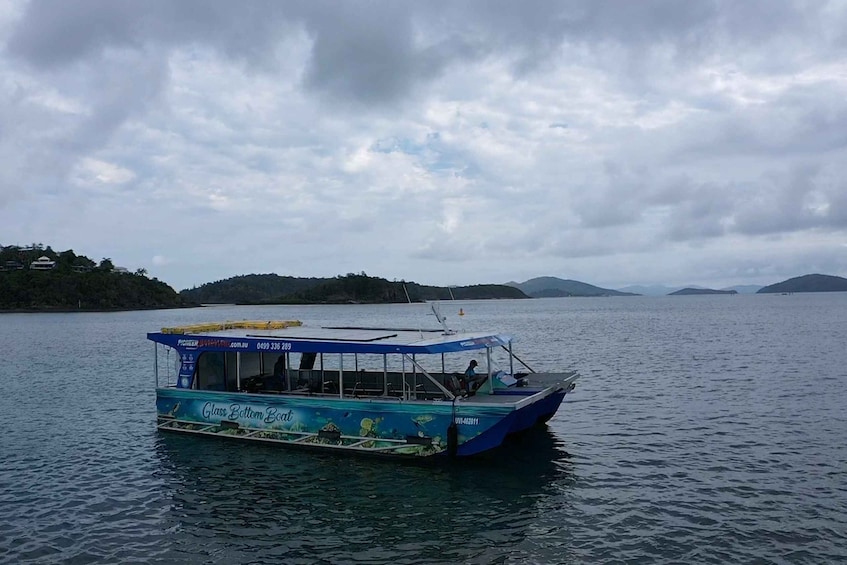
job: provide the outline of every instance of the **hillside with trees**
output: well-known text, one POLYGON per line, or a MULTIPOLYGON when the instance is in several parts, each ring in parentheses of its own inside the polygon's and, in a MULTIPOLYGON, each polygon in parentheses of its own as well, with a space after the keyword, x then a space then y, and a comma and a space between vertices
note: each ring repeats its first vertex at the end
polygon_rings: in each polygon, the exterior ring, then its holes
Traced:
POLYGON ((139 269, 133 273, 117 267, 106 257, 98 263, 85 256, 75 254, 72 250, 54 252, 51 248, 36 244, 27 247, 12 246, 0 247, 0 310, 13 311, 77 311, 132 310, 182 307, 190 305, 168 285, 156 279, 149 279, 145 269, 139 269))
POLYGON ((796 277, 771 285, 761 288, 757 293, 782 293, 795 292, 799 293, 806 292, 832 292, 847 291, 847 279, 837 276, 818 274, 810 274, 796 277))
POLYGON ((226 279, 204 284, 198 287, 183 290, 179 293, 184 299, 203 304, 230 304, 261 303, 302 292, 331 280, 324 278, 303 278, 270 274, 250 274, 237 276, 226 279))
POLYGON ((547 276, 534 278, 520 283, 509 281, 508 285, 519 289, 530 297, 537 298, 560 297, 590 297, 613 296, 636 296, 632 293, 603 288, 579 281, 563 279, 547 276))
POLYGON ((698 288, 688 287, 670 293, 667 295, 672 296, 697 295, 710 295, 723 294, 734 295, 739 293, 735 290, 720 290, 705 288, 698 288))
POLYGON ((528 298, 521 290, 504 285, 479 285, 452 287, 444 287, 421 285, 413 282, 395 281, 369 276, 365 273, 349 274, 328 279, 285 277, 271 274, 238 276, 181 292, 181 296, 190 301, 206 303, 267 304, 363 303, 399 303, 408 301, 489 299, 504 298, 528 298))
POLYGON ((368 276, 364 273, 358 274, 350 274, 340 276, 309 289, 283 298, 287 302, 326 303, 342 303, 346 302, 365 303, 394 303, 410 301, 415 302, 434 300, 461 300, 511 298, 528 298, 523 292, 517 289, 503 285, 481 285, 450 287, 444 287, 421 285, 413 282, 391 281, 381 278, 368 276))

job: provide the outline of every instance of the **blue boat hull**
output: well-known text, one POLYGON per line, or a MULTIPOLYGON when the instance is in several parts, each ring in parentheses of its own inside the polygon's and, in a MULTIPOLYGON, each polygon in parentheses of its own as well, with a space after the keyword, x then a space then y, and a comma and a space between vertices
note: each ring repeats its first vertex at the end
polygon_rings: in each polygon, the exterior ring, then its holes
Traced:
POLYGON ((447 455, 470 456, 498 447, 508 435, 521 432, 549 419, 565 397, 566 391, 522 391, 524 397, 539 396, 524 403, 499 403, 432 401, 401 401, 389 399, 343 399, 335 397, 213 392, 160 387, 157 391, 157 408, 160 430, 223 436, 301 446, 365 452, 384 455, 419 457, 447 455), (455 422, 455 446, 448 429, 455 422))
POLYGON ((512 412, 485 432, 471 439, 459 446, 457 454, 461 456, 474 455, 500 446, 507 436, 521 433, 546 422, 554 415, 566 395, 566 391, 561 390, 527 406, 512 412))

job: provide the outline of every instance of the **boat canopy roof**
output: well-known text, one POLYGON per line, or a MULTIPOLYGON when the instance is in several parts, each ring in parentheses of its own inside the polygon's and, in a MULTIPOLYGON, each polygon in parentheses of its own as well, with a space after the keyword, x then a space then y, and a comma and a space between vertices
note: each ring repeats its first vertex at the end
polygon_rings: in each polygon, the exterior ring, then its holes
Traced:
POLYGON ((233 322, 202 324, 172 328, 164 328, 159 332, 147 333, 149 340, 182 350, 287 352, 382 354, 432 354, 458 352, 497 346, 508 346, 512 339, 509 335, 485 332, 446 333, 441 329, 342 327, 307 327, 295 321, 271 321, 267 322, 233 322))

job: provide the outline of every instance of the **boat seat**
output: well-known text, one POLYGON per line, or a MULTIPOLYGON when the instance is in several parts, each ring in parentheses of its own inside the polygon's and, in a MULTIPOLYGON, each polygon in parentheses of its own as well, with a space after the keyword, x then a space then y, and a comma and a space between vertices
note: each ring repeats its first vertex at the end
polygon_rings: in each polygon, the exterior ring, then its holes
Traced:
POLYGON ((456 396, 461 396, 466 392, 462 386, 460 378, 459 373, 453 373, 453 374, 445 376, 443 384, 450 392, 456 396))

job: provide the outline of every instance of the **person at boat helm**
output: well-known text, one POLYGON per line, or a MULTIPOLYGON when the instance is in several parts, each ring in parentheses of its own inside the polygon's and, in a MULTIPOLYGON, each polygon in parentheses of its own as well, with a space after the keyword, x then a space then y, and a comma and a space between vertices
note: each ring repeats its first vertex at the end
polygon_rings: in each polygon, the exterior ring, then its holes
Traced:
POLYGON ((274 366, 273 378, 276 391, 277 390, 286 390, 286 382, 285 355, 280 355, 274 366))
POLYGON ((469 393, 476 391, 485 379, 485 375, 477 375, 475 369, 478 365, 476 360, 472 359, 464 373, 465 387, 469 393))

